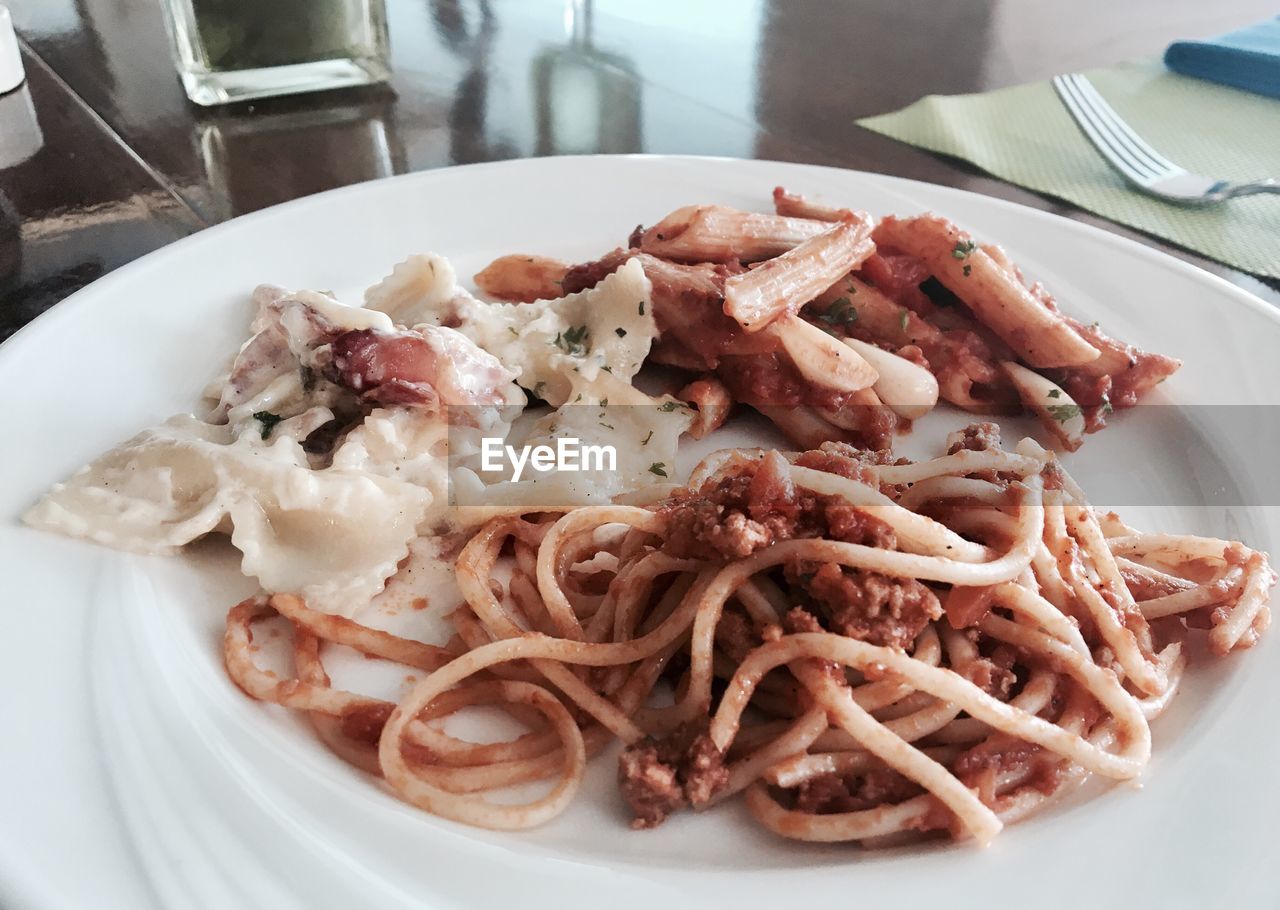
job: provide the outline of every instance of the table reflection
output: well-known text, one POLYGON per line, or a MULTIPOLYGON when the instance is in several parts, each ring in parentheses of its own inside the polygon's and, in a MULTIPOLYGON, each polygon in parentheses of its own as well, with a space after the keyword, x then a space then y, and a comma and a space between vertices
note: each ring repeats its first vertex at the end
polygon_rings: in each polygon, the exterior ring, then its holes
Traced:
POLYGON ((641 92, 637 69, 633 61, 620 53, 603 51, 593 46, 593 3, 589 0, 568 0, 565 9, 565 28, 567 40, 564 45, 546 47, 534 57, 530 69, 536 124, 536 155, 633 152, 642 150, 641 92))
POLYGON ((16 88, 0 97, 0 169, 16 166, 31 157, 43 147, 44 140, 31 96, 28 84, 24 82, 16 88))
POLYGON ((393 101, 390 97, 382 101, 300 110, 227 112, 199 119, 194 139, 208 184, 210 204, 219 208, 214 217, 219 220, 338 186, 390 176, 406 170, 405 155, 392 115, 393 101))

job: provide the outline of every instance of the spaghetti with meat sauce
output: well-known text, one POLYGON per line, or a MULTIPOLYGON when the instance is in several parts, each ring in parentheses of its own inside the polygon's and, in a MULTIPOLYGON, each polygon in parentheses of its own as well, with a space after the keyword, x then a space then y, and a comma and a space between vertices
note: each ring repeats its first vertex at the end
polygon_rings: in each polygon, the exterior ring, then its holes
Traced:
POLYGON ((684 488, 643 505, 612 505, 496 516, 465 543, 455 569, 466 602, 452 615, 457 635, 444 647, 429 646, 312 610, 295 595, 263 595, 238 604, 227 617, 226 669, 247 694, 309 713, 329 746, 416 806, 448 818, 496 830, 533 828, 564 811, 580 787, 588 761, 619 739, 618 784, 636 828, 652 828, 678 810, 702 811, 740 795, 759 824, 786 838, 882 845, 941 834, 986 844, 1007 824, 1040 809, 1093 774, 1120 781, 1141 775, 1151 755, 1150 721, 1167 707, 1185 671, 1185 638, 1205 629, 1214 654, 1250 647, 1269 624, 1267 597, 1275 578, 1265 555, 1226 540, 1134 532, 1113 515, 1096 513, 1053 455, 1029 440, 1006 452, 993 425, 979 423, 949 438, 945 456, 917 463, 832 442, 808 453, 729 449, 706 458, 684 488), (319 657, 329 643, 415 667, 423 675, 399 705, 334 689, 319 657), (513 740, 481 744, 456 739, 441 728, 442 718, 474 705, 501 705, 529 729, 513 740), (255 665, 250 647, 253 623, 278 613, 292 626, 296 677, 285 680, 255 665), (554 782, 549 792, 519 806, 486 800, 485 793, 540 779, 554 782))

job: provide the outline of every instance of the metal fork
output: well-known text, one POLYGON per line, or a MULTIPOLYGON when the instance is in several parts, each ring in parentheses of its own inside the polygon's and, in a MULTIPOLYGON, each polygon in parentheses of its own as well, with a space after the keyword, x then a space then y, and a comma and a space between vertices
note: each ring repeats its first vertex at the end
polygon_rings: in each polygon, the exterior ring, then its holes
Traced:
POLYGON ((1077 73, 1053 77, 1052 83, 1059 97, 1083 134, 1118 173, 1140 190, 1159 199, 1188 206, 1200 206, 1218 203, 1234 197, 1263 193, 1280 193, 1280 181, 1271 178, 1245 183, 1234 183, 1193 174, 1167 160, 1152 148, 1114 111, 1085 76, 1077 73))

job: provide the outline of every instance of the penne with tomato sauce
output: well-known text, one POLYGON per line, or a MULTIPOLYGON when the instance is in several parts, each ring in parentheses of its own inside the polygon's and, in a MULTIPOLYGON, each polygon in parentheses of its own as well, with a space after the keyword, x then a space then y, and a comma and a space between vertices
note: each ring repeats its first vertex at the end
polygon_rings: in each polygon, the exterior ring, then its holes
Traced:
MULTIPOLYGON (((1064 316, 1065 321, 1084 339, 1101 353, 1095 361, 1073 368, 1051 371, 1053 377, 1083 410, 1088 432, 1095 432, 1105 426, 1106 418, 1113 410, 1135 406, 1139 398, 1180 369, 1181 361, 1167 356, 1148 352, 1110 337, 1101 330, 1097 323, 1086 325, 1068 316, 1064 316)), ((1028 285, 1021 271, 1000 246, 993 245, 982 248, 1020 284, 1028 287, 1029 292, 1045 306, 1056 311, 1056 301, 1040 281, 1028 285)))
POLYGON ((472 278, 479 290, 488 296, 501 301, 523 303, 559 297, 563 294, 561 284, 569 267, 568 263, 548 257, 519 254, 498 257, 472 278))
POLYGON ((1060 448, 1075 449, 1081 440, 1077 409, 1086 433, 1099 430, 1113 408, 1127 407, 1179 368, 1178 360, 1138 350, 1062 313, 1042 283, 1028 283, 1001 246, 977 243, 972 236, 939 216, 887 217, 877 224, 869 215, 774 187, 773 214, 752 213, 714 204, 680 207, 651 228, 633 231, 628 247, 562 271, 557 263, 507 256, 476 277, 491 295, 515 301, 543 291, 557 296, 589 288, 634 257, 651 283, 656 333, 648 359, 701 375, 699 393, 717 396, 705 424, 719 421, 733 402, 748 404, 770 417, 796 444, 810 445, 818 433, 877 449, 889 445, 894 432, 928 412, 939 399, 979 415, 1037 413, 1060 448), (780 416, 787 410, 802 409, 799 417, 780 416), (1069 426, 1055 421, 1070 410, 1069 426))
POLYGON ((795 315, 786 315, 774 321, 762 333, 776 339, 804 378, 811 383, 847 392, 858 392, 871 387, 879 378, 878 373, 858 351, 843 344, 836 338, 795 315))
POLYGON ((947 321, 954 327, 944 330, 891 298, 876 287, 852 275, 823 294, 804 311, 804 315, 829 331, 875 345, 921 365, 936 377, 940 398, 966 410, 982 414, 1006 413, 1017 408, 1017 399, 998 363, 1013 356, 997 338, 981 334, 980 327, 958 314, 951 315, 947 321))
POLYGON ((1129 408, 1135 405, 1140 397, 1165 380, 1180 368, 1181 361, 1164 355, 1147 352, 1109 337, 1095 325, 1086 326, 1073 319, 1067 319, 1075 329, 1102 353, 1098 360, 1080 367, 1051 371, 1056 380, 1085 408, 1089 432, 1095 432, 1105 426, 1107 416, 1115 409, 1129 408))
POLYGON ((1061 314, 1038 299, 999 262, 977 245, 970 235, 945 219, 931 214, 904 219, 888 216, 876 227, 876 244, 910 254, 921 260, 932 275, 965 304, 978 320, 989 328, 1012 348, 1025 363, 1034 368, 1075 367, 1097 360, 1101 353, 1074 330, 1061 314))
POLYGON ((756 262, 779 256, 828 229, 828 225, 811 220, 743 211, 720 205, 695 205, 677 209, 650 228, 639 233, 638 242, 633 245, 648 254, 680 262, 756 262))
POLYGON ((767 415, 794 408, 807 408, 814 412, 803 419, 778 421, 770 417, 796 444, 803 445, 821 425, 832 439, 880 449, 890 446, 897 423, 892 411, 876 399, 873 406, 856 408, 856 401, 864 401, 879 376, 859 353, 804 320, 785 316, 764 331, 750 334, 723 311, 725 284, 740 272, 728 264, 675 264, 633 249, 616 250, 600 260, 570 268, 561 287, 565 294, 592 287, 631 258, 638 259, 651 283, 651 298, 659 335, 649 356, 653 362, 716 375, 732 401, 749 405, 767 415), (843 414, 843 428, 817 415, 817 409, 843 414))
POLYGON ((791 250, 726 280, 724 310, 750 332, 757 332, 782 315, 795 313, 854 269, 874 251, 871 239, 872 221, 867 215, 851 216, 791 250))
MULTIPOLYGON (((1105 426, 1108 417, 1114 410, 1133 407, 1140 398, 1181 368, 1181 361, 1165 355, 1146 351, 1109 336, 1095 323, 1087 325, 1069 316, 1064 316, 1065 321, 1084 339, 1101 353, 1096 360, 1078 366, 1047 371, 1048 375, 1068 393, 1083 411, 1087 433, 1097 432, 1105 426)), ((1047 307, 1057 310, 1056 301, 1041 282, 1027 283, 1021 271, 1000 247, 992 246, 988 251, 1019 283, 1027 286, 1030 293, 1047 307)))

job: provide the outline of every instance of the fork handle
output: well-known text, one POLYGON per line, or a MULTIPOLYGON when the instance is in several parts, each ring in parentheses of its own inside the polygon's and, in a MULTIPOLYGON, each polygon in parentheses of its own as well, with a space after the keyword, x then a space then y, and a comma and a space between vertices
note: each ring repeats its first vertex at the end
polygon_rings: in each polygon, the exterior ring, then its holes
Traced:
POLYGON ((1280 194, 1280 181, 1272 177, 1262 180, 1233 187, 1228 191, 1227 198, 1231 198, 1259 194, 1280 194))

